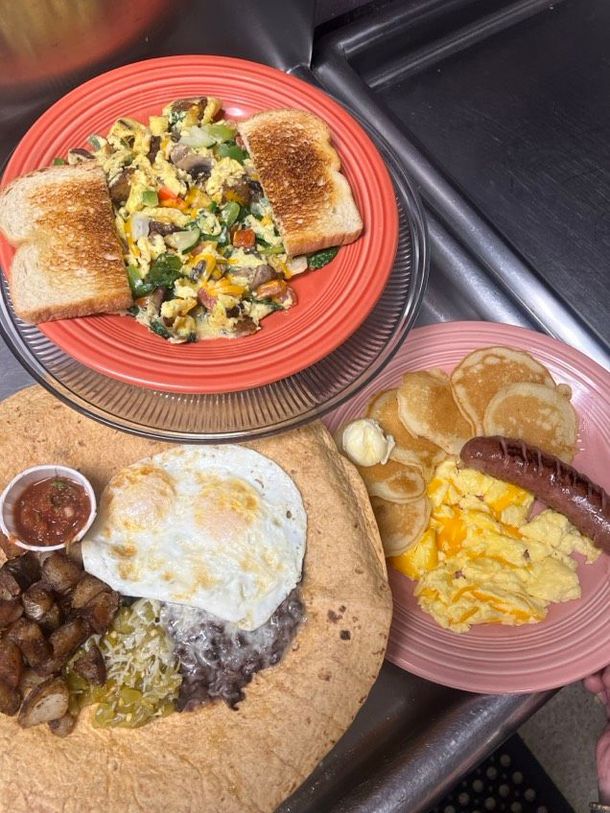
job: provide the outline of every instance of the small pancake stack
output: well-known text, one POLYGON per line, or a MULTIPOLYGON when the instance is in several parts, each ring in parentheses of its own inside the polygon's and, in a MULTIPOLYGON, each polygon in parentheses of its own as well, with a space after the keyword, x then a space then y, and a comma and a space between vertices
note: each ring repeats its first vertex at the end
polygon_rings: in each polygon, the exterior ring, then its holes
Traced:
POLYGON ((396 444, 387 463, 358 468, 368 490, 379 527, 387 556, 399 556, 416 542, 427 527, 430 516, 430 505, 426 492, 437 465, 449 456, 458 456, 463 445, 472 437, 479 435, 500 435, 523 440, 568 462, 572 460, 576 448, 578 417, 570 401, 571 391, 566 384, 556 384, 548 370, 528 353, 508 347, 485 347, 469 353, 450 375, 439 369, 406 372, 398 388, 377 394, 369 404, 366 417, 376 420, 387 435, 392 435, 396 444))

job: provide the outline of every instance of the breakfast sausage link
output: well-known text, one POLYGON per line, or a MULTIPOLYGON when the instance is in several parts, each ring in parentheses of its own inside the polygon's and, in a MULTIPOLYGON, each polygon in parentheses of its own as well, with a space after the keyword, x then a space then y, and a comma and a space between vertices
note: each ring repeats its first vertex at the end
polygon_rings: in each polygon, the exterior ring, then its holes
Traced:
POLYGON ((575 469, 558 458, 520 440, 496 436, 471 438, 461 449, 461 459, 468 466, 489 475, 514 484, 532 492, 539 499, 551 508, 563 514, 582 533, 592 539, 597 546, 610 554, 610 501, 605 490, 575 469))

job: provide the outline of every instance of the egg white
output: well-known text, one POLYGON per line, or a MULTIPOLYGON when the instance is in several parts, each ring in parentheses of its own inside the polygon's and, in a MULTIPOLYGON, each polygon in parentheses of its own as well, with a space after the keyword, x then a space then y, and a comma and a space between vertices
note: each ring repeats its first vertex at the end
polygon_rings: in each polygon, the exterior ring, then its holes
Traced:
POLYGON ((84 568, 125 595, 151 598, 201 608, 250 631, 263 624, 301 579, 308 521, 299 490, 283 469, 272 460, 252 450, 238 446, 182 447, 178 446, 138 462, 120 471, 108 484, 101 499, 97 520, 82 545, 84 568))

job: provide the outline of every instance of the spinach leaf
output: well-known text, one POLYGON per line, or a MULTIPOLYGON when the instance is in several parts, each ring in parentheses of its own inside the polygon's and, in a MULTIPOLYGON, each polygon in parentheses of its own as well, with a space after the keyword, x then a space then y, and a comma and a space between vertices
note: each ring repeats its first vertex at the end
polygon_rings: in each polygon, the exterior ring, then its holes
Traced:
POLYGON ((154 290, 155 285, 149 282, 145 282, 139 275, 137 267, 130 265, 127 268, 128 278, 132 293, 135 299, 145 296, 154 290))
POLYGON ((169 253, 164 253, 154 260, 146 277, 145 280, 155 288, 162 286, 170 288, 181 275, 180 271, 183 264, 177 255, 169 253))
POLYGON ((150 330, 165 339, 169 339, 171 335, 170 333, 160 319, 156 319, 150 322, 150 330))
POLYGON ((309 255, 308 258, 308 265, 310 269, 317 269, 321 268, 332 261, 338 253, 338 247, 331 247, 333 248, 324 249, 309 255))
POLYGON ((229 157, 243 164, 248 156, 247 151, 238 147, 233 140, 219 145, 217 149, 217 154, 219 158, 229 157))

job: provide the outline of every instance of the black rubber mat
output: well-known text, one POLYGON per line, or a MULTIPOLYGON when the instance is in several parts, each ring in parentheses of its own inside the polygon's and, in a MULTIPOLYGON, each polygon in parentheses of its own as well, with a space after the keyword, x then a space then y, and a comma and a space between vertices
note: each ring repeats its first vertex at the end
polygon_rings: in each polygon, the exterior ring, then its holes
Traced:
POLYGON ((519 736, 515 735, 470 774, 440 803, 429 813, 526 813, 576 813, 552 782, 542 767, 519 736))

